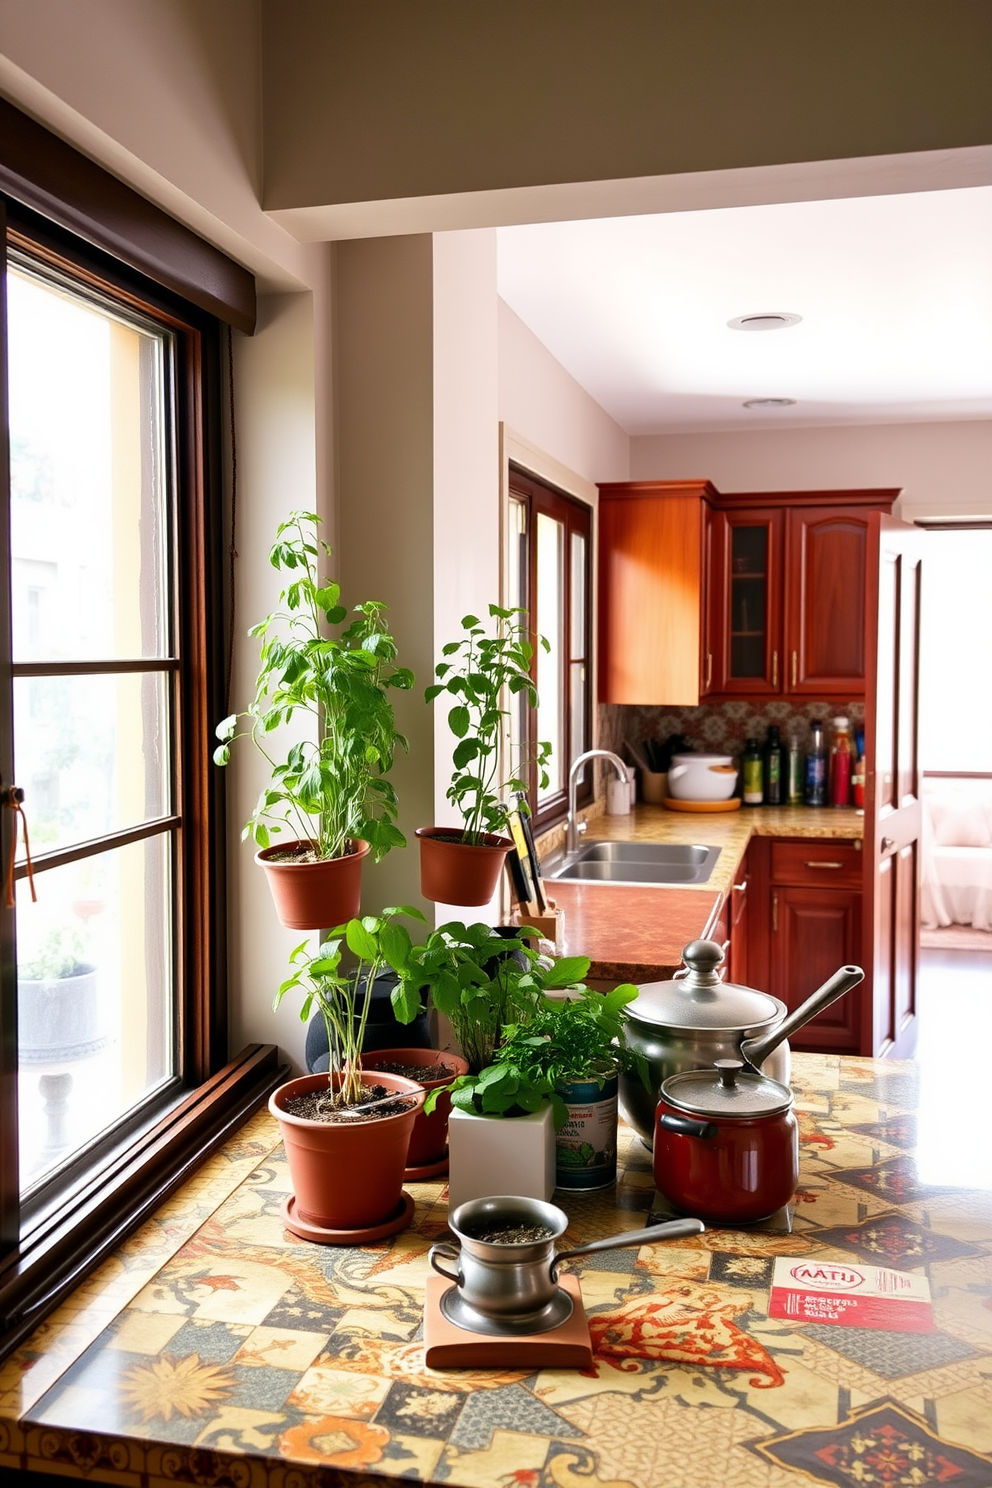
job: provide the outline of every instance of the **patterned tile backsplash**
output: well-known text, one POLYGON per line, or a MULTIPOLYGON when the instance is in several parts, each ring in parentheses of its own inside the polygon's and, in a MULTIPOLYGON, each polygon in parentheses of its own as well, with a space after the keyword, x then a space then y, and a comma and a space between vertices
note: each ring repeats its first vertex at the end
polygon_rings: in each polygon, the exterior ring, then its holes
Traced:
POLYGON ((627 739, 635 745, 646 739, 661 742, 675 733, 685 735, 699 751, 740 755, 749 737, 754 737, 763 744, 769 725, 779 725, 783 742, 787 741, 792 725, 798 726, 800 741, 804 748, 808 745, 810 720, 823 720, 828 749, 830 738, 830 720, 837 716, 847 716, 853 732, 864 727, 864 701, 838 702, 795 702, 779 698, 766 701, 736 700, 689 707, 600 705, 600 747, 619 750, 627 739))

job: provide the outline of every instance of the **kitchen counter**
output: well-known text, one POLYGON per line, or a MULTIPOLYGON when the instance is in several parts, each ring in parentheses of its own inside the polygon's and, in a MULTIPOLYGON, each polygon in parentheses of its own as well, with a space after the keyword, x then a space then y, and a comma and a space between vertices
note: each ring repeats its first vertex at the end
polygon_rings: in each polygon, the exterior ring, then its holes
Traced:
POLYGON ((585 954, 591 958, 590 978, 595 982, 644 982, 670 978, 681 963, 682 948, 691 940, 710 935, 752 837, 861 840, 864 827, 863 813, 848 808, 760 807, 717 813, 678 813, 659 806, 639 805, 632 814, 619 816, 599 815, 590 821, 581 845, 607 840, 702 844, 721 847, 720 857, 707 883, 690 886, 631 886, 602 883, 570 883, 548 880, 547 892, 564 912, 564 932, 558 948, 562 955, 585 954))
MULTIPOLYGON (((430 1370, 420 1340, 428 1247, 446 1232, 445 1190, 441 1181, 409 1185, 417 1205, 412 1227, 390 1241, 357 1248, 317 1248, 290 1237, 278 1217, 289 1180, 275 1124, 260 1113, 48 1320, 0 1369, 0 1469, 20 1467, 140 1488, 187 1482, 215 1488, 368 1488, 387 1479, 480 1488, 799 1488, 805 1485, 986 1488, 992 1483, 992 1192, 972 1187, 985 1132, 952 1125, 946 1100, 929 1097, 913 1064, 797 1054, 793 1072, 801 1130, 801 1185, 790 1217, 745 1230, 717 1230, 671 1245, 607 1252, 574 1262, 595 1342, 594 1369, 430 1370), (776 1256, 886 1266, 927 1276, 934 1300, 935 1332, 893 1332, 768 1316, 770 1274, 776 1256)), ((567 1241, 577 1244, 662 1217, 644 1147, 624 1131, 620 1183, 598 1195, 558 1196, 571 1218, 567 1241)))

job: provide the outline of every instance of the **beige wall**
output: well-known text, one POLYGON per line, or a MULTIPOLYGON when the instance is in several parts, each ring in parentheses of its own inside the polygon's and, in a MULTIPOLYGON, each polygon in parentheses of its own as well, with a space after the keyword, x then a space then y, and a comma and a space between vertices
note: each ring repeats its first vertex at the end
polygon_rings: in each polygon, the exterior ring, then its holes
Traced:
POLYGON ((720 490, 790 490, 871 487, 900 487, 904 492, 896 511, 906 519, 944 514, 992 516, 992 421, 873 425, 734 433, 685 434, 631 439, 631 479, 709 478, 720 490))
POLYGON ((269 208, 291 208, 529 187, 981 145, 992 141, 992 102, 986 61, 992 53, 992 7, 967 0, 874 0, 837 0, 830 6, 798 5, 792 0, 703 0, 693 5, 658 4, 656 0, 619 0, 605 9, 600 0, 480 0, 469 6, 458 0, 380 0, 374 5, 327 4, 327 0, 261 0, 265 70, 265 202, 269 208))
POLYGON ((499 417, 510 429, 590 481, 625 480, 629 472, 629 441, 626 433, 564 368, 502 299, 499 303, 499 417))

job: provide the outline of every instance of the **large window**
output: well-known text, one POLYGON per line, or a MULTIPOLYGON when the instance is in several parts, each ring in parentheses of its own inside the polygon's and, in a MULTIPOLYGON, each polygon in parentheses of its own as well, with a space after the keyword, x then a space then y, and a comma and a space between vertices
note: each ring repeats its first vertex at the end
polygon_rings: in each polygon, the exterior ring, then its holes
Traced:
POLYGON ((275 1083, 275 1051, 252 1049, 227 1063, 223 783, 209 764, 212 726, 226 712, 220 405, 224 329, 212 310, 239 299, 230 318, 248 328, 252 300, 243 271, 5 104, 0 105, 0 271, 0 804, 23 810, 30 832, 33 881, 16 809, 0 810, 4 893, 0 916, 0 1355, 7 1350, 275 1083), (66 228, 87 222, 86 242, 66 228))
MULTIPOLYGON (((540 699, 537 710, 522 709, 513 720, 514 741, 547 740, 553 745, 548 784, 542 785, 532 770, 528 798, 537 829, 544 829, 566 814, 569 769, 573 760, 591 746, 590 568, 591 556, 591 508, 511 465, 509 485, 510 550, 507 577, 508 603, 528 609, 534 635, 546 638, 550 648, 536 647, 534 676, 540 699)), ((578 801, 584 805, 592 800, 592 770, 586 764, 579 779, 578 801)))

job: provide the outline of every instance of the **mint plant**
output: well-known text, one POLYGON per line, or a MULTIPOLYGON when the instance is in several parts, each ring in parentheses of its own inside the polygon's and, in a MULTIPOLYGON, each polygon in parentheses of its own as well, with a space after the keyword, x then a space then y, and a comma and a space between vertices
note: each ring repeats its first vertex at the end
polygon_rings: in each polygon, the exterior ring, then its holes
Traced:
POLYGON ((413 687, 413 672, 396 664, 397 645, 385 626, 385 606, 375 600, 358 605, 351 613, 340 602, 340 586, 318 574, 319 559, 332 551, 317 535, 318 515, 296 510, 279 526, 269 562, 288 579, 279 596, 279 607, 248 631, 262 641, 255 696, 244 713, 230 715, 215 729, 221 743, 212 756, 219 766, 228 764, 232 740, 247 734, 269 765, 271 777, 241 835, 263 848, 287 826, 298 839, 312 844, 315 858, 322 860, 346 855, 349 839, 365 839, 377 861, 391 848, 405 846, 405 838, 396 825, 398 802, 388 775, 396 747, 408 748, 406 738, 397 731, 390 692, 413 687), (291 743, 283 756, 274 746, 278 729, 301 720, 308 722, 310 738, 291 743))
MULTIPOLYGON (((477 616, 469 614, 462 619, 463 638, 444 645, 441 655, 447 659, 435 665, 436 682, 426 689, 425 700, 429 703, 445 692, 455 699, 446 720, 457 741, 453 754, 454 773, 446 794, 463 818, 462 842, 477 843, 485 834, 505 831, 513 795, 527 793, 527 758, 521 758, 501 776, 501 745, 506 721, 510 716, 507 700, 522 694, 531 708, 537 705, 538 695, 530 673, 534 650, 529 638, 526 610, 489 605, 489 617, 495 622, 495 633, 489 636, 477 616)), ((531 751, 544 787, 548 782, 547 764, 551 753, 551 743, 539 742, 531 751)), ((543 636, 538 641, 547 652, 551 646, 543 636)))

